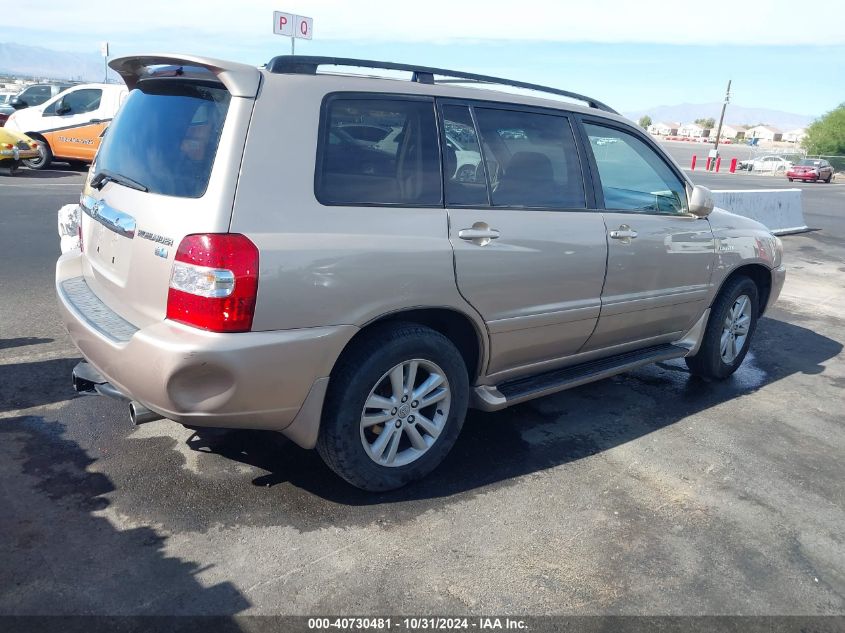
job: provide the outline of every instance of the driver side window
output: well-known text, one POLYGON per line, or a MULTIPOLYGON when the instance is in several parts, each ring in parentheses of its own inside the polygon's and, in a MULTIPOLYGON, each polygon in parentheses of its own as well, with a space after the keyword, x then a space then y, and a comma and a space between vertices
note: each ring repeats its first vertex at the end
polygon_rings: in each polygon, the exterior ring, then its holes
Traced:
POLYGON ((102 95, 102 90, 96 89, 82 89, 67 93, 44 110, 44 116, 67 116, 95 111, 99 109, 102 95))
POLYGON ((638 212, 652 214, 685 214, 688 210, 686 189, 683 183, 656 152, 640 139, 633 135, 616 129, 593 124, 584 124, 599 173, 606 209, 638 212))

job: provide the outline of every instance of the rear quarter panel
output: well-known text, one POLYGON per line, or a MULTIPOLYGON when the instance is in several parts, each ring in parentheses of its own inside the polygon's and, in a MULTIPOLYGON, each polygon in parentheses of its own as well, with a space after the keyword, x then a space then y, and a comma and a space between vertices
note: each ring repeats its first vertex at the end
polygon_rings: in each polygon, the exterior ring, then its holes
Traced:
POLYGON ((448 238, 448 218, 445 208, 410 208, 323 206, 315 197, 314 180, 320 110, 324 95, 336 91, 384 91, 384 83, 338 77, 265 74, 249 131, 235 200, 231 231, 246 234, 260 249, 259 291, 253 330, 270 330, 314 327, 328 325, 363 325, 389 313, 419 307, 444 307, 464 313, 473 321, 480 336, 486 332, 483 322, 458 292, 454 275, 453 253, 448 238))

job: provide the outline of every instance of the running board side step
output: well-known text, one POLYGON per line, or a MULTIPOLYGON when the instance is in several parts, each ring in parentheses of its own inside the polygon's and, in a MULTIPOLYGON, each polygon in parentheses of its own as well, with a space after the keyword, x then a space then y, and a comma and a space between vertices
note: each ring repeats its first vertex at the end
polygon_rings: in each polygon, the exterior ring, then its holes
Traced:
POLYGON ((485 411, 495 411, 528 400, 548 395, 625 372, 647 364, 683 357, 689 354, 688 349, 672 344, 664 344, 563 368, 532 376, 510 380, 494 387, 488 386, 479 386, 474 388, 473 406, 485 411))

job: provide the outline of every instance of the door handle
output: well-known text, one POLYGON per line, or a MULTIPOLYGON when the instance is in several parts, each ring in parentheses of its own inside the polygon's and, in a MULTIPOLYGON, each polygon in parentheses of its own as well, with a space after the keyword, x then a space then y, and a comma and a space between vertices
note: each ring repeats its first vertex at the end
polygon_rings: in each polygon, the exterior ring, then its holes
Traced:
POLYGON ((617 230, 610 231, 609 235, 613 239, 620 240, 626 243, 638 236, 637 232, 631 229, 629 225, 622 224, 617 230))
POLYGON ((463 240, 470 241, 480 246, 484 246, 488 244, 493 240, 499 238, 500 234, 498 230, 490 228, 486 223, 480 222, 475 222, 472 228, 467 228, 463 229, 458 232, 458 237, 463 240))

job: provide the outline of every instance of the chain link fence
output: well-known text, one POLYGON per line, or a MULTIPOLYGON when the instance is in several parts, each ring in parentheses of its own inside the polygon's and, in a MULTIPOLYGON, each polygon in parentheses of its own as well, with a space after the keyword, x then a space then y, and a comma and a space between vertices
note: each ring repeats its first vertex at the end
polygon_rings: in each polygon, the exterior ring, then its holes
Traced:
POLYGON ((834 169, 834 172, 845 173, 845 156, 808 154, 805 158, 820 159, 827 160, 834 169))

